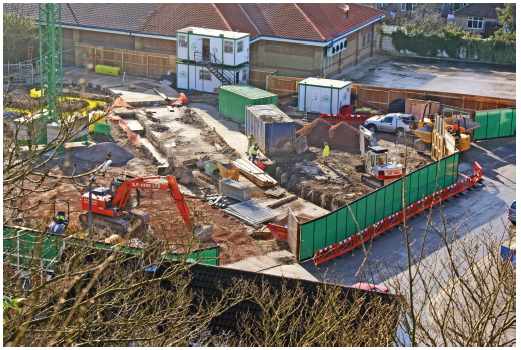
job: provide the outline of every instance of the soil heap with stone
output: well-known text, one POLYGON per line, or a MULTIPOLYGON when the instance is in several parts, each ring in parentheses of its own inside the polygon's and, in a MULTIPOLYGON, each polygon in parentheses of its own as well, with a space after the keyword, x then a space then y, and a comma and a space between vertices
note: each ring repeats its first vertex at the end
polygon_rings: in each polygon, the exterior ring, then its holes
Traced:
POLYGON ((299 136, 306 136, 308 146, 319 147, 324 147, 324 142, 328 142, 329 136, 329 132, 331 125, 327 122, 321 119, 316 119, 311 123, 307 125, 296 133, 299 136))
POLYGON ((109 152, 113 155, 109 158, 112 160, 112 166, 120 166, 124 165, 131 159, 135 158, 135 155, 131 152, 122 147, 115 143, 109 142, 104 142, 93 146, 86 148, 75 154, 75 156, 81 159, 88 161, 99 163, 103 163, 105 160, 109 152))
POLYGON ((359 130, 348 124, 344 122, 340 122, 342 123, 337 124, 329 129, 329 137, 327 141, 331 149, 346 149, 359 148, 359 130))

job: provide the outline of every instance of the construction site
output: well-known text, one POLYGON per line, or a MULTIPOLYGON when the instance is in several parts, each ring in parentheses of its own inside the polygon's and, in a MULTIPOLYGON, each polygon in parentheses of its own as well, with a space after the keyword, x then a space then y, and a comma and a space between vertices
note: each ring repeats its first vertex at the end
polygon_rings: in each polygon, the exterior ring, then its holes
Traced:
MULTIPOLYGON (((250 69, 247 75, 240 75, 244 58, 235 52, 237 59, 231 67, 196 49, 184 58, 180 49, 177 76, 169 72, 160 77, 126 74, 122 67, 100 64, 97 52, 87 52, 89 64, 83 57, 76 67, 60 68, 60 77, 39 77, 39 82, 14 84, 5 98, 10 101, 4 112, 4 134, 17 138, 21 154, 35 143, 35 149, 51 142, 60 129, 74 126, 74 137, 68 138, 60 152, 52 154, 46 170, 57 176, 85 173, 107 164, 97 177, 65 181, 50 192, 32 194, 24 204, 28 208, 40 203, 38 208, 12 220, 14 225, 31 227, 41 220, 52 226, 58 200, 67 199, 67 226, 60 234, 84 239, 96 227, 96 241, 138 247, 159 242, 163 251, 195 238, 202 247, 218 247, 218 265, 277 274, 292 274, 300 278, 313 278, 297 263, 312 258, 320 264, 320 252, 357 235, 406 208, 398 206, 382 209, 380 215, 368 203, 402 184, 403 179, 436 169, 434 174, 449 178, 424 189, 412 188, 407 207, 461 181, 478 181, 479 165, 466 173, 458 172, 458 156, 487 126, 480 124, 480 112, 500 109, 511 114, 501 114, 500 133, 515 134, 515 100, 416 90, 382 88, 323 78, 301 78, 277 76, 265 70, 250 69), (356 213, 353 226, 340 233, 340 211, 363 202, 365 207, 356 213), (319 229, 320 220, 328 221, 335 214, 337 231, 318 245, 319 236, 332 233, 330 225, 319 229), (33 136, 26 124, 30 117, 47 131, 33 136), (199 82, 186 79, 180 69, 199 71, 199 82), (309 225, 313 225, 313 244, 304 243, 309 225), (213 86, 197 85, 207 78, 210 73, 213 86), (54 120, 41 117, 54 111, 54 120)), ((200 35, 210 35, 211 29, 187 28, 188 36, 195 30, 200 35)), ((222 37, 243 37, 247 34, 223 31, 222 37)), ((371 237, 366 237, 352 244, 347 251, 371 237)), ((351 224, 347 215, 343 227, 351 224)))

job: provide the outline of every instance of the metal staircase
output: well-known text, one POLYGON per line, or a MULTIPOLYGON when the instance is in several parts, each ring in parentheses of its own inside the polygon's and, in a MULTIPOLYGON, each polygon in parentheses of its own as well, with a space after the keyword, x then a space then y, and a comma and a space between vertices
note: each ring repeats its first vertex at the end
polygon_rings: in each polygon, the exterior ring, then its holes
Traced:
POLYGON ((237 83, 234 74, 224 69, 224 65, 215 57, 215 55, 210 53, 206 55, 202 55, 204 54, 196 51, 194 54, 194 60, 198 63, 203 65, 216 77, 221 81, 223 85, 233 85, 237 83))

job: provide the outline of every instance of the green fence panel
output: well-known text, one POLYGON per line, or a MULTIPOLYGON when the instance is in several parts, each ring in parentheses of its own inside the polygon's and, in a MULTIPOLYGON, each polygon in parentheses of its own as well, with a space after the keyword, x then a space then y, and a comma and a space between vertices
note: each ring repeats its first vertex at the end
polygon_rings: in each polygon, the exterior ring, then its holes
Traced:
POLYGON ((376 222, 375 219, 375 213, 377 202, 377 193, 381 191, 381 189, 377 191, 370 194, 366 197, 366 208, 365 217, 366 219, 364 228, 368 226, 372 225, 376 222))
POLYGON ((385 214, 385 206, 389 206, 386 201, 386 199, 387 187, 384 187, 376 192, 376 198, 375 213, 374 217, 373 224, 380 221, 386 217, 385 214))
POLYGON ((488 123, 487 134, 487 138, 495 138, 499 137, 499 132, 500 114, 500 110, 495 110, 493 111, 489 111, 488 114, 488 123))
POLYGON ((512 118, 513 119, 512 122, 512 135, 516 135, 516 109, 513 109, 512 118))
POLYGON ((481 126, 474 130, 474 138, 475 140, 479 140, 487 138, 488 118, 488 112, 486 111, 476 111, 475 116, 475 120, 476 122, 481 124, 481 126))
POLYGON ((332 212, 331 214, 326 216, 327 220, 326 221, 327 230, 326 228, 325 246, 329 246, 340 241, 341 239, 337 239, 337 222, 338 212, 332 212))
POLYGON ((402 194, 403 186, 403 181, 401 180, 397 180, 399 181, 394 182, 394 186, 393 205, 393 212, 397 212, 403 209, 403 202, 402 198, 403 192, 402 194))
POLYGON ((347 229, 348 209, 346 206, 338 210, 337 221, 337 237, 338 241, 337 242, 341 241, 346 238, 347 238, 347 229))
POLYGON ((348 238, 352 236, 358 232, 356 226, 355 220, 357 216, 358 202, 353 202, 348 205, 347 228, 347 234, 345 238, 348 238))
POLYGON ((450 185, 455 184, 458 180, 458 173, 459 157, 459 153, 455 153, 457 154, 452 155, 450 159, 450 170, 449 175, 452 175, 452 179, 451 180, 450 185))
POLYGON ((395 213, 393 210, 393 205, 394 187, 396 183, 395 181, 394 183, 390 185, 385 187, 385 195, 384 214, 384 218, 385 218, 395 213))
POLYGON ((357 207, 356 224, 355 222, 356 228, 356 232, 358 232, 366 228, 365 224, 366 222, 366 217, 367 211, 366 213, 367 203, 367 197, 362 197, 364 198, 360 198, 357 202, 357 207))
POLYGON ((437 163, 436 163, 429 165, 427 168, 428 176, 427 189, 427 193, 430 194, 434 193, 436 189, 437 185, 437 167, 438 167, 437 163))
POLYGON ((437 191, 445 187, 445 183, 446 165, 446 159, 443 159, 436 163, 438 167, 438 185, 436 189, 436 191, 437 191))
POLYGON ((425 167, 418 171, 419 182, 418 191, 418 195, 419 199, 424 198, 427 194, 428 174, 429 176, 428 167, 425 167))
POLYGON ((499 137, 504 137, 511 136, 512 134, 513 112, 512 108, 507 110, 502 110, 500 111, 499 132, 499 137))
POLYGON ((303 225, 301 229, 301 247, 300 251, 301 259, 302 260, 309 258, 316 251, 311 252, 313 246, 313 242, 315 231, 315 221, 313 221, 303 225))
POLYGON ((407 180, 409 183, 409 190, 410 192, 408 197, 408 201, 405 206, 408 206, 415 202, 419 199, 418 191, 419 183, 419 172, 415 171, 408 176, 407 180))
POLYGON ((323 216, 325 217, 320 218, 315 221, 315 225, 314 234, 312 244, 307 245, 311 248, 313 254, 314 252, 327 246, 326 243, 326 234, 327 216, 323 216))

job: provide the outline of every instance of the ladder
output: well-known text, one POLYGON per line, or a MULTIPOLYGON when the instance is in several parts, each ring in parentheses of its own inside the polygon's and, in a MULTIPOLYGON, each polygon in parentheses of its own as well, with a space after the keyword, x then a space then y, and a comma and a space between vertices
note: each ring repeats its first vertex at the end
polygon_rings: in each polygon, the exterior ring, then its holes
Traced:
POLYGON ((33 46, 28 46, 27 60, 30 62, 32 60, 33 56, 33 46))

